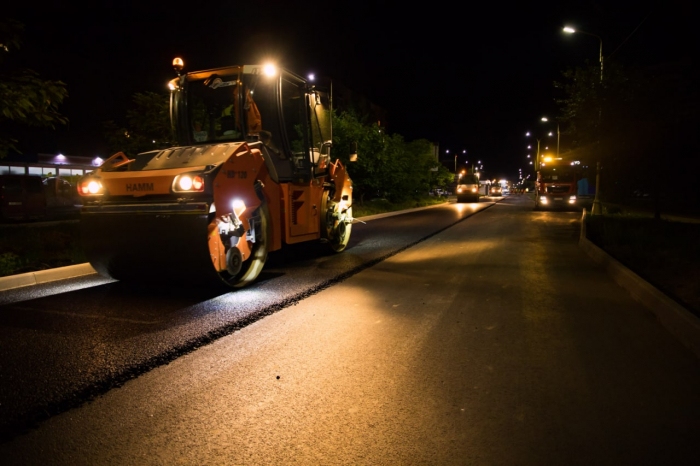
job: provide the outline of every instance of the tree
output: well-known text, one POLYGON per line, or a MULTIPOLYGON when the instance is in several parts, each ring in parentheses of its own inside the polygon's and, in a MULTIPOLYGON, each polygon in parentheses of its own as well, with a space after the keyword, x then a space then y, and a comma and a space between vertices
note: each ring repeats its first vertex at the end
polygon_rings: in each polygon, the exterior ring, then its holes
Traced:
POLYGON ((20 152, 16 146, 18 140, 12 134, 9 123, 37 127, 48 127, 54 129, 57 124, 65 125, 69 120, 58 112, 58 107, 68 95, 66 85, 62 82, 41 79, 38 73, 29 69, 13 66, 9 56, 21 47, 21 38, 24 28, 23 23, 10 19, 0 21, 0 129, 0 159, 6 157, 10 150, 20 152))
POLYGON ((383 189, 382 177, 387 173, 387 160, 384 150, 384 136, 377 125, 369 126, 364 126, 354 112, 343 112, 339 114, 334 112, 333 119, 333 152, 338 155, 343 164, 348 166, 349 162, 347 155, 351 153, 351 147, 353 143, 357 144, 358 161, 352 164, 352 175, 354 190, 362 201, 366 197, 376 197, 383 189))
POLYGON ((662 189, 662 180, 678 180, 676 194, 685 189, 688 196, 674 196, 673 205, 678 206, 680 199, 691 198, 692 171, 687 169, 698 150, 697 126, 698 116, 697 107, 691 104, 694 94, 692 61, 675 62, 652 66, 623 69, 618 63, 607 61, 605 77, 601 83, 598 65, 567 70, 563 74, 567 82, 554 84, 564 92, 564 97, 558 101, 562 111, 562 120, 567 126, 566 134, 573 141, 572 148, 578 149, 577 158, 586 159, 590 162, 600 161, 604 170, 601 181, 601 194, 607 202, 629 202, 635 193, 655 198, 657 218, 666 193, 662 189))
POLYGON ((383 197, 396 202, 424 195, 434 187, 447 185, 454 177, 442 164, 436 164, 432 151, 432 145, 429 141, 422 139, 406 142, 402 136, 397 134, 389 134, 375 123, 368 125, 363 124, 354 112, 348 111, 333 115, 333 153, 338 155, 344 164, 348 163, 346 154, 350 154, 351 143, 357 142, 358 161, 353 163, 351 170, 355 194, 362 203, 365 198, 383 197), (438 171, 431 171, 437 165, 438 171))
POLYGON ((129 156, 133 156, 139 153, 173 145, 169 115, 169 95, 151 92, 135 93, 131 100, 131 105, 126 114, 126 126, 121 126, 111 120, 102 123, 110 149, 115 153, 120 151, 129 156))
POLYGON ((571 137, 571 148, 585 147, 607 138, 610 130, 614 130, 619 122, 625 120, 634 94, 633 85, 622 67, 615 62, 611 61, 606 64, 606 73, 604 78, 601 82, 600 66, 588 64, 584 67, 569 68, 561 74, 566 80, 554 82, 554 87, 563 91, 564 97, 557 100, 562 112, 561 120, 567 127, 565 134, 571 137))

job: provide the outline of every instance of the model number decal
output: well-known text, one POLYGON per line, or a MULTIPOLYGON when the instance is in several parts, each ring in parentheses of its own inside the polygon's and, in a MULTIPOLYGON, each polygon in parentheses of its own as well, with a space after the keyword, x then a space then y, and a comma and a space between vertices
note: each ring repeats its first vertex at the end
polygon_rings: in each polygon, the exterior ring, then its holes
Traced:
POLYGON ((245 171, 238 171, 230 170, 226 172, 227 174, 227 178, 236 178, 243 179, 247 178, 247 172, 245 171))
POLYGON ((130 192, 154 191, 154 184, 152 183, 127 183, 126 186, 126 192, 130 192))

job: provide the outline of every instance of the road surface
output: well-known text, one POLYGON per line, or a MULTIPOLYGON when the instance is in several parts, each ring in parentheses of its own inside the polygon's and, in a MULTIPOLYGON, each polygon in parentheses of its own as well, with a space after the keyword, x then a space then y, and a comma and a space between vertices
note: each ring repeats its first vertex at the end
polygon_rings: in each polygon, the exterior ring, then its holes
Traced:
MULTIPOLYGON (((695 357, 660 326, 653 316, 630 298, 577 248, 579 213, 532 211, 532 201, 515 195, 311 294, 287 306, 157 366, 73 409, 62 412, 0 445, 0 453, 8 464, 522 464, 691 464, 700 455, 700 364, 695 357)), ((192 297, 200 319, 233 305, 219 297, 198 302, 192 297)), ((432 211, 446 214, 469 207, 452 204, 432 211)), ((155 312, 180 318, 181 311, 165 307, 155 312)), ((198 319, 191 310, 184 322, 178 321, 168 330, 198 319)), ((299 266, 299 271, 320 266, 314 261, 299 266)))

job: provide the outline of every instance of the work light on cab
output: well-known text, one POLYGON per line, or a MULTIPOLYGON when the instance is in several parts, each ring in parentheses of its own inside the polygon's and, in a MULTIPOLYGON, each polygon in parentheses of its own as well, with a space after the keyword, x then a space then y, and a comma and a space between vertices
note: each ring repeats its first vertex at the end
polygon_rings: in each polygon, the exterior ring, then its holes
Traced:
POLYGON ((233 213, 239 218, 246 209, 246 207, 244 201, 240 199, 236 199, 232 201, 232 209, 233 213))
POLYGON ((263 70, 264 74, 269 77, 273 77, 277 74, 277 70, 274 64, 269 63, 264 65, 263 70))
POLYGON ((173 61, 172 65, 178 75, 179 76, 184 67, 184 62, 181 57, 176 57, 173 61))

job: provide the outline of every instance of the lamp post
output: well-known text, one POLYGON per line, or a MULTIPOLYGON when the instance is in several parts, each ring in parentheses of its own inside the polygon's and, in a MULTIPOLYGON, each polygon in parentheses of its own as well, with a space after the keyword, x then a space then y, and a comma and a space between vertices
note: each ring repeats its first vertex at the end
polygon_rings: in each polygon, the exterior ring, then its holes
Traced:
POLYGON ((602 83, 603 79, 604 59, 603 56, 603 45, 602 38, 595 34, 580 30, 575 29, 570 27, 563 27, 563 31, 570 34, 578 33, 588 35, 595 37, 599 40, 600 45, 599 50, 600 76, 600 80, 602 83))
MULTIPOLYGON (((536 175, 536 173, 539 168, 540 147, 541 139, 536 137, 537 136, 532 135, 530 131, 526 132, 526 137, 533 137, 537 142, 537 148, 534 166, 534 172, 536 175)), ((548 121, 546 117, 542 117, 541 121, 548 121)))
MULTIPOLYGON (((559 123, 557 123, 557 159, 559 156, 560 138, 560 134, 559 123)), ((541 121, 546 122, 548 122, 548 118, 547 117, 543 117, 542 116, 541 121)))
MULTIPOLYGON (((603 53, 603 47, 602 38, 595 34, 579 30, 569 27, 564 27, 563 31, 570 34, 579 33, 592 36, 598 39, 600 44, 599 51, 600 75, 600 82, 602 85, 603 79, 604 62, 603 53)), ((599 199, 600 179, 600 161, 596 161, 596 182, 595 195, 591 212, 591 215, 598 215, 602 214, 602 206, 599 199)), ((598 131, 600 131, 601 117, 602 110, 599 108, 599 127, 598 131)), ((600 141, 598 141, 598 150, 600 150, 600 141)))

